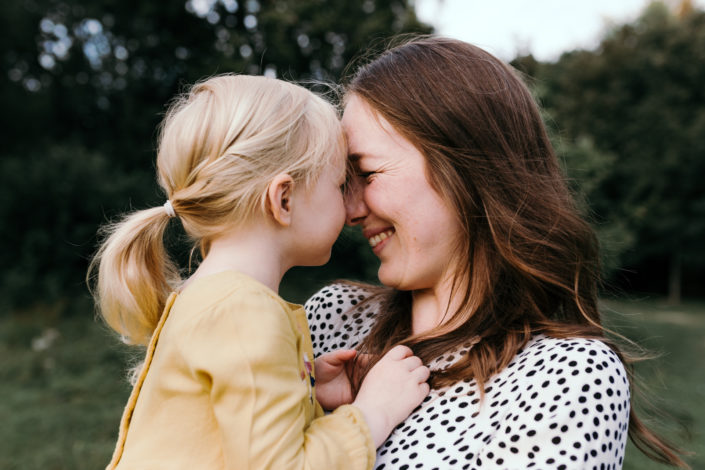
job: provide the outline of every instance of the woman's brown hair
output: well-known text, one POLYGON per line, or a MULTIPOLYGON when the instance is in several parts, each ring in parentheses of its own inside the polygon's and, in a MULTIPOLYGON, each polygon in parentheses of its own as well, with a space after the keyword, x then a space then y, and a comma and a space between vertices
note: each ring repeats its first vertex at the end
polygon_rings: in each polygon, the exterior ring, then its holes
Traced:
MULTIPOLYGON (((536 104, 530 92, 514 70, 484 50, 461 41, 435 37, 416 38, 388 50, 356 71, 345 87, 345 95, 359 97, 424 154, 430 183, 457 213, 464 235, 457 250, 462 268, 455 276, 453 294, 462 299, 459 308, 446 314, 446 323, 419 336, 411 333, 411 293, 382 288, 368 300, 381 303, 380 314, 372 330, 359 347, 364 351, 379 355, 398 343, 408 344, 425 363, 456 350, 471 341, 475 345, 453 365, 432 374, 433 387, 441 387, 472 377, 480 386, 505 367, 534 334, 543 334, 558 338, 580 337, 597 338, 609 345, 627 366, 637 358, 624 353, 605 334, 598 307, 598 291, 600 272, 598 243, 593 230, 580 214, 565 181, 536 104)), ((631 408, 629 434, 636 446, 654 460, 687 468, 675 448, 644 426, 631 408)))

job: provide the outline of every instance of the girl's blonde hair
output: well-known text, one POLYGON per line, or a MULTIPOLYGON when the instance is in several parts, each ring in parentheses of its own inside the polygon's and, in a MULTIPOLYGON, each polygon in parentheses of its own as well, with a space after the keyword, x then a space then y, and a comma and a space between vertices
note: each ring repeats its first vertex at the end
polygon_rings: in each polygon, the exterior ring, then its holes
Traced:
MULTIPOLYGON (((273 177, 280 173, 287 173, 305 188, 311 187, 328 163, 343 164, 346 152, 344 138, 335 108, 327 101, 298 85, 260 76, 220 75, 196 84, 172 103, 161 126, 157 162, 158 180, 186 232, 196 245, 200 243, 202 255, 207 255, 210 240, 264 213, 266 190, 273 177)), ((100 313, 107 323, 129 343, 146 344, 158 322, 169 294, 181 281, 178 267, 168 256, 162 239, 170 217, 162 206, 130 213, 119 222, 103 228, 106 238, 89 267, 88 281, 97 273, 93 294, 100 313)))

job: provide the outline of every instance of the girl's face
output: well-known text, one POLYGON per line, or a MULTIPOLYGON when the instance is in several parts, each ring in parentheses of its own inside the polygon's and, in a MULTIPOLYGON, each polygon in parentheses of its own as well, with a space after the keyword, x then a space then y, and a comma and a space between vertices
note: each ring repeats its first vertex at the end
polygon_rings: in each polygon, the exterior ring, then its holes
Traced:
POLYGON ((425 158, 416 147, 403 137, 382 117, 374 111, 361 99, 353 95, 347 102, 342 121, 348 140, 349 156, 356 165, 359 176, 352 183, 349 196, 346 200, 347 224, 362 225, 363 233, 381 262, 378 277, 383 284, 402 290, 432 289, 451 278, 455 270, 455 251, 461 231, 460 226, 453 210, 432 187, 427 178, 425 158))
POLYGON ((345 222, 345 208, 341 189, 345 181, 345 162, 339 158, 337 162, 329 164, 313 185, 308 188, 300 187, 302 191, 296 199, 294 214, 297 230, 296 234, 295 265, 304 266, 316 266, 324 264, 330 259, 332 246, 340 233, 345 222))

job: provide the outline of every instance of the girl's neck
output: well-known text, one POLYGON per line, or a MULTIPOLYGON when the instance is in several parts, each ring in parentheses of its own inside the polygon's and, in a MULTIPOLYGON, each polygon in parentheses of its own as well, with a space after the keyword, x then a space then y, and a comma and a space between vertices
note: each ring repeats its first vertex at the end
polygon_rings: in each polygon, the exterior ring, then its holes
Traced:
POLYGON ((191 277, 185 282, 184 287, 195 279, 209 275, 231 270, 239 272, 249 276, 277 292, 282 278, 286 271, 291 267, 282 251, 282 246, 277 239, 276 232, 265 227, 259 226, 235 230, 211 241, 208 254, 191 277))

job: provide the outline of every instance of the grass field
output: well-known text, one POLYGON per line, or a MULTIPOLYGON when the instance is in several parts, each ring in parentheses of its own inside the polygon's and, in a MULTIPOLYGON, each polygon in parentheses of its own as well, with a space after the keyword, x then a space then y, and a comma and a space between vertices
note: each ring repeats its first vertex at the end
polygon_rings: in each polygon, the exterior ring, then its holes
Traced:
MULTIPOLYGON (((70 317, 61 319, 51 314, 26 312, 17 317, 5 316, 0 319, 0 418, 0 470, 92 470, 104 468, 112 452, 122 409, 130 390, 124 378, 126 365, 135 354, 127 351, 100 323, 93 320, 91 309, 86 300, 70 317)), ((660 399, 656 406, 686 425, 686 429, 670 426, 665 429, 665 434, 695 454, 688 459, 694 469, 705 469, 705 302, 691 302, 672 308, 655 299, 603 302, 607 324, 651 351, 661 353, 659 358, 637 365, 638 373, 653 395, 660 399)), ((623 468, 631 470, 648 470, 669 468, 648 460, 630 445, 623 468)))
MULTIPOLYGON (((663 301, 646 299, 635 299, 630 301, 603 301, 603 309, 608 325, 653 353, 660 354, 657 358, 637 364, 636 369, 639 380, 649 391, 650 398, 655 408, 669 416, 660 420, 671 424, 662 428, 663 435, 694 454, 687 459, 694 470, 705 469, 705 302, 686 302, 679 306, 670 306, 663 301)), ((630 470, 652 470, 670 468, 647 459, 629 443, 624 468, 630 470)))

